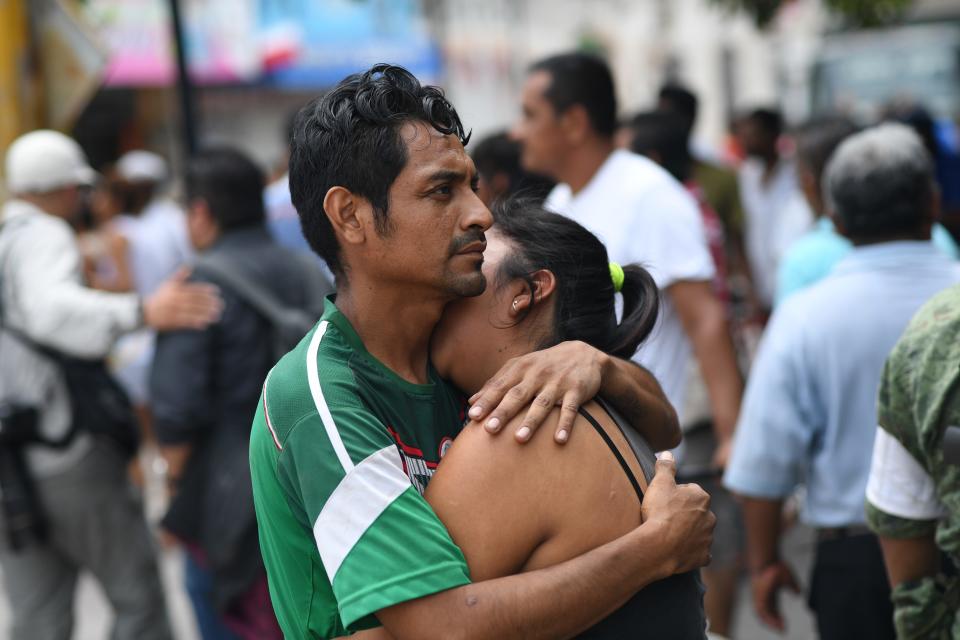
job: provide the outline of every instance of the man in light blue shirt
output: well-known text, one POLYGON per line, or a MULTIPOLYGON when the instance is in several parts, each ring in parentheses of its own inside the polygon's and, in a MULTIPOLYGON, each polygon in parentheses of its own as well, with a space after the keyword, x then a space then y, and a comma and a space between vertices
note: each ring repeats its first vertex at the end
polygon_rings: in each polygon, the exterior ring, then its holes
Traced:
POLYGON ((894 638, 889 591, 878 541, 865 527, 864 496, 876 426, 875 401, 884 360, 914 313, 931 295, 960 280, 960 265, 936 250, 930 240, 936 196, 932 163, 917 134, 900 125, 886 124, 849 137, 838 148, 827 165, 825 176, 831 211, 838 229, 855 246, 824 280, 786 299, 771 318, 749 380, 724 484, 743 498, 755 608, 761 619, 774 628, 783 628, 776 601, 780 587, 797 585, 791 571, 777 554, 782 502, 802 481, 808 486, 802 518, 819 533, 810 597, 822 640, 894 638))
MULTIPOLYGON (((778 268, 775 301, 776 306, 790 295, 819 281, 828 275, 837 263, 853 249, 852 243, 836 231, 833 222, 824 210, 821 181, 825 165, 836 148, 844 139, 856 131, 855 125, 845 117, 828 117, 810 121, 796 132, 797 149, 796 153, 798 177, 804 197, 817 219, 813 227, 791 245, 781 260, 778 268)), ((932 238, 934 245, 946 255, 954 259, 960 259, 960 249, 948 231, 938 223, 933 225, 932 238)))
MULTIPOLYGON (((779 305, 785 298, 817 282, 827 276, 839 261, 853 250, 853 244, 837 232, 831 219, 825 216, 817 220, 814 227, 792 245, 782 260, 778 269, 777 290, 775 304, 779 305)), ((946 256, 954 260, 960 259, 960 249, 948 230, 938 223, 934 223, 931 234, 933 245, 946 256)))

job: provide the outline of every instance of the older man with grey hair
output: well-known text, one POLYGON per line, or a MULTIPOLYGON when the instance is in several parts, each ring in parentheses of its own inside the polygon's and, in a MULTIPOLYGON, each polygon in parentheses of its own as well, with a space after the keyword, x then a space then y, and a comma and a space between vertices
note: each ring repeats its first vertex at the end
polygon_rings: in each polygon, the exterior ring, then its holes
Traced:
POLYGON ((777 600, 782 587, 798 590, 797 580, 778 552, 782 502, 803 481, 807 489, 802 519, 817 531, 817 549, 808 597, 823 640, 894 639, 890 592, 877 539, 866 527, 864 497, 876 428, 876 396, 885 359, 912 316, 929 297, 960 280, 960 266, 935 249, 930 240, 938 199, 932 163, 919 137, 902 125, 884 124, 852 136, 839 146, 826 166, 825 187, 828 210, 839 230, 855 247, 824 280, 784 301, 769 323, 749 381, 724 484, 743 497, 754 603, 759 618, 776 629, 784 627, 777 600))

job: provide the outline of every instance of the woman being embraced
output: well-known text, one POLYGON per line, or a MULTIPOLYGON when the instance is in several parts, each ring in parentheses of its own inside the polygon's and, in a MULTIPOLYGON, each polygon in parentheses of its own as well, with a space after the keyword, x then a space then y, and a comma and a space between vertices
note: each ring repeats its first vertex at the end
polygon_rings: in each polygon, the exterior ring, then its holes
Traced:
MULTIPOLYGON (((643 495, 655 461, 639 435, 599 397, 583 406, 565 446, 539 434, 526 447, 517 447, 512 438, 492 437, 477 423, 466 427, 444 457, 425 495, 464 554, 474 580, 485 580, 559 564, 621 536, 641 524, 643 495)), ((640 265, 619 266, 608 262, 606 249, 596 237, 574 221, 517 199, 494 206, 494 225, 488 233, 483 269, 489 285, 482 295, 449 304, 432 341, 432 361, 439 372, 468 394, 474 393, 511 358, 569 340, 581 340, 609 354, 629 359, 656 325, 659 295, 651 276, 640 265), (615 299, 618 291, 623 297, 622 319, 618 322, 615 299)), ((580 638, 704 638, 703 589, 697 572, 688 572, 649 585, 580 638)), ((555 408, 545 424, 556 427, 561 409, 555 408)), ((524 417, 521 413, 507 429, 514 432, 524 417)))

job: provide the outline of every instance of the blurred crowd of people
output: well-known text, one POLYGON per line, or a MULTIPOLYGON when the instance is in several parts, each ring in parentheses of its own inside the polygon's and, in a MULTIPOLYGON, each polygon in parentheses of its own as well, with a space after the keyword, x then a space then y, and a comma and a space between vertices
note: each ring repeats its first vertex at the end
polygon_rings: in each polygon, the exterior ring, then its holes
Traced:
MULTIPOLYGON (((958 561, 960 554, 960 468, 943 448, 945 428, 960 419, 955 361, 960 255, 953 216, 960 210, 960 148, 920 106, 896 104, 867 127, 834 113, 789 128, 776 108, 756 108, 736 118, 727 147, 709 147, 695 137, 698 96, 677 82, 663 86, 650 110, 618 118, 615 87, 606 63, 587 54, 569 53, 536 62, 525 77, 516 124, 466 147, 479 174, 478 195, 489 208, 520 195, 579 223, 602 241, 612 262, 645 266, 660 292, 659 320, 633 359, 654 374, 677 413, 684 440, 676 450, 678 480, 702 485, 717 517, 710 565, 702 570, 710 632, 736 638, 733 619, 738 583, 748 577, 757 614, 769 627, 783 629, 778 594, 800 586, 778 543, 796 515, 817 532, 816 562, 806 587, 821 639, 948 638, 960 635, 958 561)), ((131 150, 95 172, 74 140, 50 130, 23 135, 6 150, 7 201, 0 219, 0 420, 0 478, 6 539, 0 546, 0 566, 12 606, 14 638, 68 638, 73 622, 73 594, 79 570, 93 572, 115 610, 115 638, 169 638, 171 633, 157 570, 157 552, 141 508, 143 465, 115 430, 88 425, 136 423, 146 472, 164 477, 169 498, 159 527, 184 550, 188 591, 203 639, 280 637, 258 540, 248 456, 250 426, 270 367, 320 318, 336 273, 310 249, 291 199, 289 174, 267 185, 263 171, 240 150, 222 147, 202 149, 176 181, 163 157, 146 150, 131 150)))

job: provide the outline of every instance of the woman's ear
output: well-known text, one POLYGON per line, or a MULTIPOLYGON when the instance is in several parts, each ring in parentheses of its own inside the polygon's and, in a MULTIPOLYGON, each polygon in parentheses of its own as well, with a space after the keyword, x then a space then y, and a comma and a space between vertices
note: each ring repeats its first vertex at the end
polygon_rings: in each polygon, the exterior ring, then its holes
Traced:
POLYGON ((545 269, 541 269, 530 275, 533 285, 533 294, 525 282, 520 283, 523 288, 518 288, 512 299, 510 309, 510 317, 515 320, 528 313, 533 304, 542 304, 548 301, 555 291, 556 287, 556 279, 553 273, 545 269))
POLYGON ((350 191, 344 187, 334 186, 327 191, 323 203, 324 211, 336 233, 343 241, 349 244, 362 244, 365 239, 365 230, 360 209, 365 201, 357 197, 350 191))

